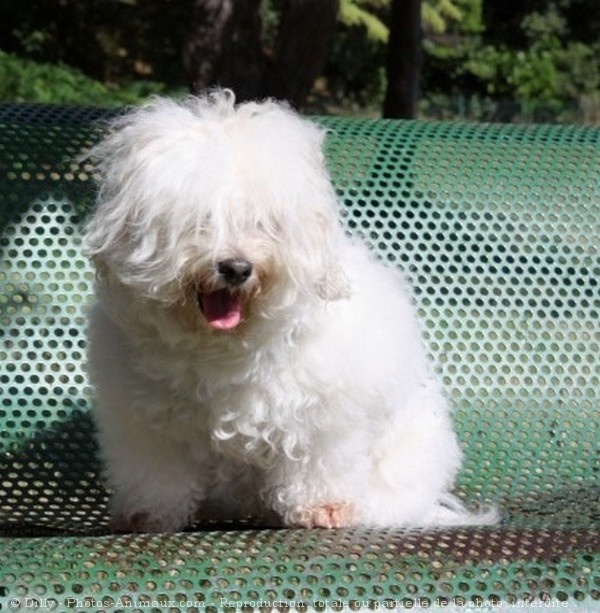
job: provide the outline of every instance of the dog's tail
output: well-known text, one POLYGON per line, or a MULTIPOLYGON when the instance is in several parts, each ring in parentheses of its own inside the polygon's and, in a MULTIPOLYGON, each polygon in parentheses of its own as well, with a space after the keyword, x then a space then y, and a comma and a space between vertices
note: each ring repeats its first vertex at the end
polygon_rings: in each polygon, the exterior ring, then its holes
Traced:
POLYGON ((493 505, 482 505, 478 508, 474 510, 468 508, 453 494, 448 493, 443 495, 429 517, 427 523, 433 526, 491 526, 499 523, 501 519, 501 515, 497 507, 493 505))

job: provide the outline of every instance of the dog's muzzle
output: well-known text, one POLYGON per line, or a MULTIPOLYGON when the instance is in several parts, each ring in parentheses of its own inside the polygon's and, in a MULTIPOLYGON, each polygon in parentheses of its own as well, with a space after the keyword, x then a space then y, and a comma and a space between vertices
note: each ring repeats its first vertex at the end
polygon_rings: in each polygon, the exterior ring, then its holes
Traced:
POLYGON ((242 319, 242 302, 238 291, 251 276, 253 269, 252 263, 242 258, 233 258, 217 262, 215 269, 224 287, 208 292, 198 292, 197 297, 198 304, 208 324, 216 330, 231 330, 238 326, 242 319))

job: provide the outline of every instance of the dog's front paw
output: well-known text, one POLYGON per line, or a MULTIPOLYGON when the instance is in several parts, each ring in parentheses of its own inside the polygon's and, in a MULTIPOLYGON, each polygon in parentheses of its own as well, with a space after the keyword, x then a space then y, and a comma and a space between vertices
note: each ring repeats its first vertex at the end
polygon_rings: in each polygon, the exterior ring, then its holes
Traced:
POLYGON ((356 521, 354 507, 349 503, 341 502, 316 504, 306 507, 298 508, 286 515, 285 522, 289 527, 318 528, 346 528, 356 525, 356 521))

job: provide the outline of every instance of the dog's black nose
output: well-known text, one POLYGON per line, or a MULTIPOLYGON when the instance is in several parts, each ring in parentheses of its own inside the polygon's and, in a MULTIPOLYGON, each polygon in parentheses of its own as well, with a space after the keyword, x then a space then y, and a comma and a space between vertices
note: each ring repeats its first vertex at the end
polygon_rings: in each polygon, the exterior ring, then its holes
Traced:
POLYGON ((236 286, 242 285, 250 276, 253 268, 251 262, 241 258, 225 259, 217 263, 217 271, 229 285, 236 286))

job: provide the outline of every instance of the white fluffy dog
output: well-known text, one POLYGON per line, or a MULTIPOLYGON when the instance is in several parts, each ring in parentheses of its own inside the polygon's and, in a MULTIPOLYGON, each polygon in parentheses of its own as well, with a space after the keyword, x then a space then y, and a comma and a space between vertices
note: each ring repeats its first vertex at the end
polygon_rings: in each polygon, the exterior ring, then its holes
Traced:
POLYGON ((254 515, 291 526, 315 527, 376 526, 410 527, 483 522, 490 517, 469 513, 450 493, 461 456, 441 391, 429 365, 404 280, 346 237, 337 220, 338 210, 321 149, 324 131, 273 100, 235 106, 232 92, 218 89, 208 95, 179 102, 159 99, 114 121, 106 138, 90 152, 101 176, 97 207, 87 226, 86 247, 97 268, 97 299, 90 321, 89 370, 97 395, 96 419, 108 483, 113 490, 112 511, 115 527, 127 530, 179 530, 200 515, 227 518, 254 515))

